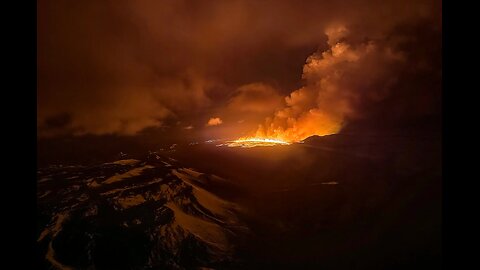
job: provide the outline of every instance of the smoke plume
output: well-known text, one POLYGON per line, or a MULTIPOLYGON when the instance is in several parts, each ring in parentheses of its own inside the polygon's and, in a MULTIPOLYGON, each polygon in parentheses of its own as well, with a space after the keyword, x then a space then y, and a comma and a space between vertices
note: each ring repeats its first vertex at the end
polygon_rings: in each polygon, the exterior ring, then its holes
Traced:
POLYGON ((303 77, 305 85, 289 94, 285 99, 285 106, 281 109, 276 111, 273 117, 268 117, 258 129, 255 136, 272 138, 290 141, 299 141, 313 135, 327 135, 339 132, 349 120, 363 117, 361 107, 372 105, 388 96, 393 85, 397 82, 399 71, 406 62, 404 55, 385 44, 373 40, 369 40, 356 44, 349 44, 348 39, 348 29, 343 26, 337 26, 326 29, 329 47, 326 51, 319 51, 309 56, 303 68, 303 77))

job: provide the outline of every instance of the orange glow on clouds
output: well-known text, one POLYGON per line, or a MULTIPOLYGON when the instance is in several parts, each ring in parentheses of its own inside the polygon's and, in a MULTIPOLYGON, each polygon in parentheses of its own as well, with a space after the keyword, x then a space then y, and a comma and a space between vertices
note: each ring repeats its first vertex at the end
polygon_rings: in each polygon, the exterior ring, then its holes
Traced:
POLYGON ((222 124, 224 122, 218 117, 214 117, 216 118, 210 118, 208 122, 207 121, 207 126, 214 126, 222 124))
POLYGON ((259 126, 256 132, 252 132, 249 137, 240 139, 248 139, 275 140, 285 142, 298 142, 315 135, 320 136, 335 134, 339 132, 349 120, 362 118, 362 107, 374 106, 376 102, 386 97, 391 90, 391 86, 395 81, 398 67, 405 62, 404 55, 385 45, 374 41, 367 41, 357 44, 352 44, 345 40, 349 33, 347 28, 341 25, 329 27, 326 31, 330 48, 324 51, 320 50, 309 56, 303 68, 302 78, 306 81, 302 87, 290 93, 284 100, 284 106, 278 109, 259 126))

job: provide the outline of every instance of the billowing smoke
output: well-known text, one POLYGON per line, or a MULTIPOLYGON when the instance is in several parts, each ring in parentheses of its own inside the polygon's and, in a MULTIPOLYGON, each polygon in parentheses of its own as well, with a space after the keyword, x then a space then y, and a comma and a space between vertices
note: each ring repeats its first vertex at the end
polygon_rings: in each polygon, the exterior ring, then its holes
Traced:
POLYGON ((208 137, 238 137, 255 130, 265 117, 271 116, 258 132, 272 136, 284 136, 296 141, 309 135, 334 133, 358 119, 368 119, 374 127, 378 121, 366 116, 373 110, 383 111, 400 118, 409 113, 430 109, 425 105, 440 94, 426 91, 439 85, 438 72, 441 66, 441 17, 441 0, 387 0, 307 1, 300 3, 294 0, 232 1, 194 0, 94 1, 59 1, 38 1, 37 18, 38 40, 37 44, 38 82, 37 123, 39 137, 63 135, 132 135, 156 131, 163 135, 180 126, 172 123, 181 122, 181 127, 192 125, 195 129, 179 129, 186 134, 204 134, 208 137), (222 118, 223 124, 214 128, 204 125, 211 116, 222 118), (304 63, 303 82, 299 81, 304 63))
POLYGON ((387 97, 398 80, 399 71, 406 62, 405 56, 386 44, 373 40, 368 40, 355 44, 350 44, 348 40, 348 29, 343 26, 336 26, 326 29, 329 47, 326 51, 319 51, 308 57, 303 69, 304 86, 288 95, 285 99, 286 105, 281 109, 276 111, 273 117, 268 117, 258 129, 255 136, 272 138, 290 141, 299 141, 313 135, 325 135, 338 133, 349 120, 362 117, 362 108, 366 106, 375 106, 375 103, 387 97))

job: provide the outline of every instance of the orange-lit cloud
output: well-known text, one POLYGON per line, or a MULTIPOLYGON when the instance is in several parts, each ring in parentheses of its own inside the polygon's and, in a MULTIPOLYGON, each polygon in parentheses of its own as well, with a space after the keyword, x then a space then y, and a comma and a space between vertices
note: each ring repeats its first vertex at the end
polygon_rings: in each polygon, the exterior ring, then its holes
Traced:
MULTIPOLYGON (((165 127, 167 122, 181 121, 199 127, 188 133, 203 132, 205 119, 213 115, 221 115, 224 122, 222 129, 229 123, 235 123, 231 133, 246 132, 270 115, 270 125, 300 134, 318 133, 317 128, 305 128, 309 125, 299 123, 315 123, 322 119, 323 130, 337 130, 345 120, 369 113, 373 110, 393 110, 388 115, 402 116, 405 112, 404 107, 413 108, 407 112, 430 110, 425 104, 434 95, 423 85, 437 85, 437 74, 441 68, 441 39, 441 0, 376 1, 370 0, 326 1, 307 1, 300 4, 293 0, 237 1, 169 1, 102 1, 86 0, 72 4, 68 1, 39 1, 37 14, 38 36, 37 48, 38 90, 37 123, 39 136, 102 134, 135 135, 145 129, 165 127), (385 60, 388 48, 394 53, 406 52, 410 72, 395 95, 374 91, 361 97, 361 102, 352 97, 333 99, 325 89, 353 85, 356 90, 331 90, 338 94, 356 95, 357 90, 363 93, 355 84, 364 80, 355 76, 365 76, 365 81, 380 83, 381 61, 385 60), (384 106, 369 106, 365 99, 387 100, 391 99, 401 100, 402 105, 391 100, 384 106), (334 70, 343 70, 352 79, 336 78, 334 70), (376 46, 368 54, 366 39, 376 46), (359 60, 347 61, 348 55, 356 55, 359 60), (329 76, 320 87, 320 76, 329 76), (416 96, 407 94, 415 88, 416 96), (343 45, 348 47, 342 54, 343 45), (414 102, 407 106, 404 101, 414 102)), ((274 130, 263 125, 265 131, 274 130)), ((386 72, 393 72, 388 65, 386 72)))
POLYGON ((262 83, 254 83, 240 86, 230 99, 226 109, 228 109, 240 113, 250 112, 257 113, 271 112, 283 105, 282 98, 276 90, 272 87, 266 84, 262 83))
POLYGON ((384 99, 389 93, 391 87, 397 80, 397 72, 406 60, 402 54, 389 47, 373 41, 367 41, 354 45, 342 40, 348 36, 348 30, 343 26, 335 26, 335 29, 327 29, 328 42, 331 47, 324 51, 318 51, 309 57, 303 69, 303 78, 305 82, 305 86, 293 92, 285 98, 286 106, 276 111, 273 117, 267 118, 264 124, 260 126, 255 135, 257 137, 263 137, 293 141, 299 141, 313 135, 327 135, 339 132, 343 126, 345 122, 353 118, 362 116, 358 106, 365 103, 372 104, 376 101, 384 99))
POLYGON ((210 118, 206 125, 209 126, 216 126, 222 124, 223 122, 220 118, 216 117, 212 118, 210 118))

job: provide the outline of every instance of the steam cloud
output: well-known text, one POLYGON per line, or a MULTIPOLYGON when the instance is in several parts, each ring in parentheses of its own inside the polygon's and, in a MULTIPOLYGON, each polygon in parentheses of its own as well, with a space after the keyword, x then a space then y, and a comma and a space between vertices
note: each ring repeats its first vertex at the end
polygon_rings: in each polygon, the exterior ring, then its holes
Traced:
POLYGON ((294 0, 236 1, 154 0, 136 1, 59 1, 38 1, 37 21, 38 29, 38 86, 37 127, 39 136, 102 134, 134 135, 147 128, 165 127, 178 121, 199 127, 192 130, 180 129, 186 133, 198 133, 229 132, 217 136, 239 136, 256 130, 258 124, 270 115, 257 133, 276 137, 282 132, 295 141, 311 134, 327 134, 337 132, 348 123, 371 116, 373 110, 378 110, 377 115, 396 115, 400 118, 407 113, 415 114, 423 110, 432 111, 428 104, 437 93, 432 94, 428 89, 439 88, 441 64, 441 8, 440 0, 391 0, 305 1, 300 4, 294 0), (220 117, 224 123, 216 129, 205 128, 205 120, 212 115, 220 117), (303 67, 303 80, 300 85, 303 67))
POLYGON ((343 25, 326 29, 329 47, 326 51, 319 51, 308 57, 303 69, 302 77, 305 81, 305 86, 293 92, 285 98, 286 106, 275 112, 274 116, 267 118, 264 124, 259 127, 255 136, 279 139, 290 141, 299 141, 313 135, 327 135, 339 132, 346 121, 353 118, 362 117, 360 107, 383 99, 390 93, 392 85, 396 84, 399 67, 406 62, 401 52, 397 52, 391 48, 374 41, 368 41, 353 45, 347 42, 348 31, 343 25))

